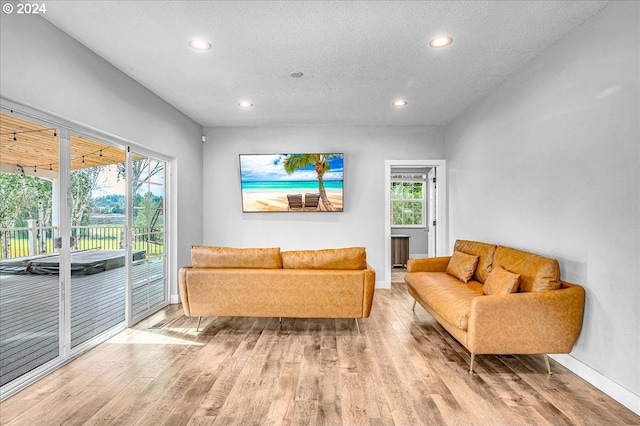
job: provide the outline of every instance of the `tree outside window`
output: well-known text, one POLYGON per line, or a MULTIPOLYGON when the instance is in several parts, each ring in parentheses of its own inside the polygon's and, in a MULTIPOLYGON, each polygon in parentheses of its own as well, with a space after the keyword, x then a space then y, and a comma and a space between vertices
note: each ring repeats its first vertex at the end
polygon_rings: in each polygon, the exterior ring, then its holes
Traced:
POLYGON ((425 190, 426 176, 423 174, 393 174, 391 178, 391 206, 392 226, 399 227, 425 227, 425 219, 424 215, 425 209, 425 190))

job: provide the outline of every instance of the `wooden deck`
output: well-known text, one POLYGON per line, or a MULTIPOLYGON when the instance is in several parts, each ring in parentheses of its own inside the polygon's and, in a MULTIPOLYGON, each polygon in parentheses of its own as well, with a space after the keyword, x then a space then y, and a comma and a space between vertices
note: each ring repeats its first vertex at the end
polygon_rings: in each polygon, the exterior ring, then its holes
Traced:
MULTIPOLYGON (((26 275, 0 274, 0 386, 57 357, 59 353, 59 287, 59 277, 55 275, 26 275)), ((91 275, 71 277, 71 348, 75 347, 125 321, 125 268, 120 267, 91 275)), ((133 266, 133 316, 164 300, 164 277, 162 262, 139 262, 133 266)))

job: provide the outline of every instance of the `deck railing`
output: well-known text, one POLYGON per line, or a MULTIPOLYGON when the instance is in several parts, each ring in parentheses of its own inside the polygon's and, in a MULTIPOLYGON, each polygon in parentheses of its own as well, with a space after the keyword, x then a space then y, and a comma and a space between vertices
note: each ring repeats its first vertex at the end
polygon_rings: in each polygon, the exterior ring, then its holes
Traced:
MULTIPOLYGON (((37 226, 34 221, 29 220, 29 226, 13 228, 0 228, 0 259, 13 259, 22 257, 53 253, 57 251, 54 247, 54 239, 59 236, 59 230, 57 226, 37 226)), ((123 225, 102 225, 98 226, 80 226, 72 227, 72 236, 74 240, 73 250, 97 249, 103 249, 107 250, 124 248, 125 243, 125 229, 123 225)), ((147 227, 133 227, 133 243, 135 248, 146 245, 151 247, 142 247, 152 253, 164 253, 163 229, 154 229, 152 233, 148 233, 147 227)))

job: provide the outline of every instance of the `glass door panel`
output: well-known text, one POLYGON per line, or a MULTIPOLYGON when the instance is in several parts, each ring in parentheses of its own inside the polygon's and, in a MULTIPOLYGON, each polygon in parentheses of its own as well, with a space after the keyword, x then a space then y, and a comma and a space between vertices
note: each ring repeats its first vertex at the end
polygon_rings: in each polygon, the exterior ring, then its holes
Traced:
POLYGON ((4 111, 0 115, 0 388, 61 355, 60 313, 61 307, 61 288, 59 256, 53 242, 59 232, 59 200, 60 192, 59 165, 59 139, 60 131, 4 111))
POLYGON ((166 238, 165 213, 165 179, 166 163, 138 154, 132 154, 132 173, 132 249, 134 258, 132 272, 132 318, 137 319, 154 308, 167 301, 166 258, 165 242, 166 238))
POLYGON ((126 197, 125 174, 125 150, 76 135, 71 135, 71 172, 70 183, 71 231, 73 242, 71 257, 71 349, 78 346, 125 321, 126 285, 126 197))

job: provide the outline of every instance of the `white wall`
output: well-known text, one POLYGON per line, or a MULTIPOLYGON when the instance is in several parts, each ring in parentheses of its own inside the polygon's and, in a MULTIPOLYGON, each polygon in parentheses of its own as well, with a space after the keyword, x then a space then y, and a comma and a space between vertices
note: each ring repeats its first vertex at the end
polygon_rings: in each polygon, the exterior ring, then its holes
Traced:
POLYGON ((446 127, 445 136, 449 177, 450 239, 467 238, 507 245, 558 258, 564 280, 584 285, 587 295, 583 329, 571 357, 557 357, 594 382, 603 379, 599 387, 606 387, 628 406, 640 413, 640 245, 639 24, 639 2, 612 2, 607 8, 550 49, 473 108, 446 127))
POLYGON ((173 300, 177 302, 177 266, 190 264, 190 246, 202 242, 202 178, 201 143, 202 127, 185 116, 123 73, 40 17, 32 15, 2 14, 0 40, 0 95, 3 99, 23 104, 112 134, 170 158, 174 173, 171 177, 173 210, 172 236, 177 256, 174 260, 170 286, 173 300))
POLYGON ((384 238, 386 225, 384 218, 384 161, 404 159, 442 159, 444 154, 442 128, 430 126, 405 126, 401 127, 282 127, 226 128, 218 127, 204 128, 207 139, 204 148, 204 244, 243 247, 259 246, 266 247, 280 246, 282 250, 366 246, 368 262, 375 268, 378 282, 384 280, 384 238), (238 154, 243 153, 284 153, 289 152, 343 152, 345 156, 344 213, 242 213, 238 164, 238 154))

